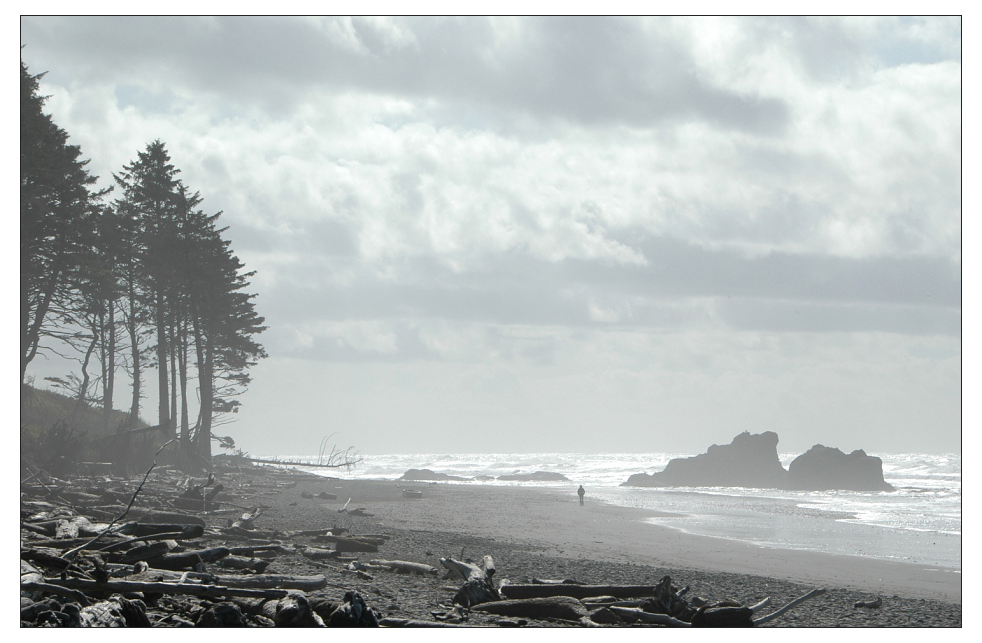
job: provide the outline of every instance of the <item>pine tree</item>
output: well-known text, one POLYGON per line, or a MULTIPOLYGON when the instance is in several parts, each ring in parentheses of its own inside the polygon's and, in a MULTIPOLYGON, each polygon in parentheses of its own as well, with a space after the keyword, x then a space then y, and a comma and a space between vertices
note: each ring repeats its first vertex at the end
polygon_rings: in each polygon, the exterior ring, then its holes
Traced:
POLYGON ((94 192, 89 188, 97 181, 85 168, 89 160, 80 160, 81 151, 78 146, 68 144, 68 134, 54 123, 51 117, 43 112, 45 98, 39 95, 39 80, 45 74, 31 75, 22 60, 21 66, 20 123, 20 200, 21 308, 20 312, 21 382, 25 378, 28 365, 42 349, 46 338, 66 339, 72 335, 64 333, 61 323, 85 278, 83 270, 93 249, 95 216, 99 201, 108 190, 94 192))
POLYGON ((135 233, 134 242, 135 258, 138 262, 137 281, 134 285, 134 292, 152 322, 156 340, 155 351, 158 380, 158 424, 173 438, 176 430, 169 413, 168 344, 169 326, 173 318, 172 305, 177 296, 175 284, 179 270, 178 259, 177 217, 180 205, 180 182, 175 176, 180 172, 170 162, 170 157, 162 141, 156 140, 148 145, 145 152, 138 152, 138 159, 123 168, 122 172, 114 177, 123 194, 116 207, 134 223, 135 233))

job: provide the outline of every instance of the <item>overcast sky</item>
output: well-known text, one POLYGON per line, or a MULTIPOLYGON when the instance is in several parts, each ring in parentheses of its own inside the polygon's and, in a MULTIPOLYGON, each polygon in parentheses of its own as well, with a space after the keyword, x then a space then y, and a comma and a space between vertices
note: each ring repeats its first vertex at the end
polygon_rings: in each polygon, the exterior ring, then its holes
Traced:
MULTIPOLYGON (((781 452, 803 451, 816 443, 871 452, 960 451, 961 287, 961 25, 959 19, 575 18, 41 18, 21 19, 22 58, 32 73, 42 72, 48 111, 82 149, 103 186, 155 138, 164 141, 187 186, 202 193, 205 212, 221 211, 234 252, 253 270, 258 309, 271 328, 260 337, 270 356, 258 365, 236 423, 220 429, 251 453, 315 453, 323 435, 364 452, 702 451, 745 430, 778 432, 781 452)), ((53 362, 31 368, 41 381, 53 362)), ((143 415, 153 418, 157 402, 150 397, 143 415)))

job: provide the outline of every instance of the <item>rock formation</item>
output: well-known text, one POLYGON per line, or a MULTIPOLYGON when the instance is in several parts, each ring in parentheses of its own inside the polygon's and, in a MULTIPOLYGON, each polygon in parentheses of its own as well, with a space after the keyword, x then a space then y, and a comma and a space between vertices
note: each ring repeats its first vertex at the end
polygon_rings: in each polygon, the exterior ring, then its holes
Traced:
POLYGON ((498 480, 507 481, 568 481, 568 478, 561 474, 552 472, 537 471, 529 474, 509 474, 498 477, 498 480))
POLYGON ((643 473, 632 475, 622 486, 658 487, 671 486, 712 486, 818 490, 892 491, 893 487, 884 481, 882 473, 882 461, 858 449, 847 456, 838 449, 817 445, 794 460, 787 471, 781 464, 777 454, 778 435, 769 431, 759 434, 741 433, 728 445, 711 445, 705 454, 671 460, 663 471, 649 475, 643 473))
POLYGON ((427 469, 410 469, 398 480, 415 481, 466 481, 470 479, 463 477, 450 475, 445 473, 437 472, 427 469))
POLYGON ((856 450, 847 455, 837 448, 830 448, 819 444, 814 446, 807 452, 799 456, 789 465, 788 488, 802 490, 825 490, 838 489, 860 491, 893 491, 894 487, 884 481, 882 471, 882 459, 868 455, 862 450, 856 450))
POLYGON ((776 448, 779 440, 776 433, 768 431, 760 434, 741 433, 728 445, 711 445, 705 454, 687 458, 671 460, 663 471, 652 475, 642 474, 633 474, 623 486, 730 486, 772 488, 781 488, 785 483, 787 472, 780 463, 776 448))

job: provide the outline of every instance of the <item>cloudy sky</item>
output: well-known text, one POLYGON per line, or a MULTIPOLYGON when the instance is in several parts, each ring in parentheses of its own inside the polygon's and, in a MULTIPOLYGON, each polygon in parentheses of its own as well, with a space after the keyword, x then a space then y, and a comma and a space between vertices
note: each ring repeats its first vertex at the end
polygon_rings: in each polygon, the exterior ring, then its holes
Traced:
MULTIPOLYGON (((312 453, 327 434, 364 452, 702 451, 745 430, 779 432, 782 452, 802 451, 817 443, 872 452, 959 451, 961 412, 961 24, 957 18, 760 19, 756 18, 36 18, 21 19, 22 58, 33 73, 43 72, 48 111, 82 148, 103 185, 153 139, 163 139, 186 184, 203 195, 205 211, 222 211, 234 251, 256 274, 257 307, 271 327, 261 338, 270 356, 258 365, 237 422, 222 429, 252 453, 312 453)), ((49 361, 32 368, 39 380, 56 366, 49 361)))

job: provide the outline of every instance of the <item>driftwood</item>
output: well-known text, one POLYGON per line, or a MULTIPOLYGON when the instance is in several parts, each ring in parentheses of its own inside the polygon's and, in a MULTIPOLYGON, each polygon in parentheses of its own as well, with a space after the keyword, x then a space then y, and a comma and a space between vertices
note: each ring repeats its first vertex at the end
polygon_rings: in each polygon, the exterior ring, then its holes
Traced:
POLYGON ((539 619, 555 618, 565 620, 577 621, 584 617, 588 616, 589 612, 585 606, 575 598, 564 596, 553 596, 555 597, 505 600, 488 602, 471 607, 472 610, 504 616, 539 619))
POLYGON ((307 597, 302 594, 292 594, 274 603, 268 603, 263 608, 263 616, 271 618, 277 627, 325 627, 323 619, 312 607, 307 597))
POLYGON ((749 607, 730 605, 700 607, 691 620, 692 627, 709 627, 714 628, 725 627, 729 628, 736 627, 754 627, 753 610, 749 607))
POLYGON ((798 598, 792 601, 783 607, 776 611, 763 617, 754 620, 754 625, 760 625, 775 619, 782 615, 799 604, 815 596, 824 594, 826 590, 823 588, 817 588, 798 598))
POLYGON ((269 561, 256 558, 251 558, 229 555, 217 562, 217 566, 224 568, 246 570, 261 574, 270 565, 269 561))
POLYGON ((688 586, 680 590, 672 585, 672 580, 670 576, 663 576, 653 590, 653 597, 643 602, 640 607, 645 612, 660 614, 666 614, 674 618, 690 623, 698 610, 690 605, 683 597, 689 590, 688 586))
POLYGON ((451 623, 431 621, 426 621, 410 619, 389 618, 380 619, 378 624, 382 627, 401 628, 453 628, 468 627, 465 625, 451 623))
MULTIPOLYGON (((146 606, 141 600, 132 600, 122 597, 113 597, 107 600, 82 608, 79 613, 80 627, 152 627, 146 612, 146 606)), ((63 612, 68 605, 62 608, 63 612)))
POLYGON ((69 571, 77 573, 84 573, 84 571, 76 565, 59 556, 54 555, 47 552, 41 551, 34 549, 21 550, 21 560, 35 562, 43 565, 49 568, 53 568, 59 571, 69 571))
POLYGON ((270 544, 229 548, 231 555, 248 556, 261 556, 274 557, 279 554, 291 554, 295 551, 287 548, 282 545, 270 543, 270 544))
POLYGON ((124 512, 112 520, 109 525, 91 540, 86 543, 67 552, 62 556, 68 560, 73 560, 81 551, 90 546, 109 533, 114 525, 125 518, 140 492, 143 488, 150 474, 157 464, 156 459, 161 451, 176 440, 176 438, 170 440, 162 445, 155 454, 153 462, 147 471, 142 481, 133 494, 124 512))
POLYGON ((263 589, 272 588, 310 592, 324 588, 328 584, 325 576, 320 574, 314 575, 293 575, 271 574, 239 575, 223 574, 219 575, 195 572, 182 572, 150 568, 127 577, 127 580, 135 582, 175 582, 183 578, 189 581, 195 581, 229 587, 247 589, 263 589))
MULTIPOLYGON (((340 540, 354 540, 378 546, 384 544, 388 537, 381 535, 358 535, 338 536, 332 530, 325 533, 322 531, 313 535, 312 540, 321 543, 336 543, 340 540)), ((305 532, 298 532, 298 535, 305 535, 305 532)))
POLYGON ((148 563, 152 564, 155 568, 169 570, 188 570, 199 571, 200 567, 205 564, 217 562, 230 555, 228 548, 218 547, 201 550, 186 551, 179 553, 167 554, 153 558, 144 558, 148 563))
POLYGON ((248 622, 238 605, 232 602, 220 602, 212 606, 199 616, 198 620, 194 627, 217 628, 225 628, 248 627, 248 622))
POLYGON ((136 547, 126 552, 120 553, 108 553, 104 556, 108 562, 128 564, 134 563, 142 560, 157 559, 167 554, 176 544, 171 541, 159 541, 150 544, 136 547))
POLYGON ((426 564, 396 560, 392 561, 388 560, 371 560, 370 564, 388 568, 398 573, 411 573, 420 575, 437 574, 439 570, 432 566, 426 564))
POLYGON ((261 508, 257 507, 245 513, 244 513, 227 528, 226 531, 234 533, 243 531, 247 532, 254 529, 253 522, 263 514, 261 508))
POLYGON ((21 591, 32 592, 45 592, 63 596, 83 605, 89 605, 91 601, 88 598, 83 592, 55 584, 37 581, 30 581, 26 582, 22 582, 20 586, 21 591))
POLYGON ((491 556, 484 556, 482 568, 471 563, 458 561, 451 558, 441 558, 440 561, 443 566, 458 573, 466 579, 464 584, 452 599, 454 603, 468 608, 482 603, 501 600, 502 596, 493 584, 492 577, 495 571, 494 562, 491 556))
POLYGON ((301 555, 312 560, 322 560, 338 558, 341 552, 337 550, 330 550, 312 547, 305 547, 298 550, 301 555))
POLYGON ((640 609, 611 606, 607 608, 620 617, 630 622, 639 621, 646 623, 662 625, 673 627, 691 627, 690 623, 674 618, 666 614, 658 614, 646 612, 640 609))
POLYGON ((175 540, 187 540, 199 538, 204 535, 204 526, 197 524, 154 524, 131 522, 118 527, 117 533, 146 539, 156 537, 167 538, 175 540))
POLYGON ((68 579, 49 579, 48 584, 60 587, 85 591, 122 593, 133 592, 141 592, 157 594, 176 595, 180 594, 221 598, 228 596, 234 596, 260 598, 283 598, 290 593, 285 589, 246 589, 215 585, 207 585, 192 583, 110 581, 103 583, 88 580, 67 578, 68 579))
POLYGON ((369 540, 352 537, 353 538, 338 538, 334 541, 335 547, 337 552, 364 552, 373 553, 378 552, 378 543, 369 540))
POLYGON ((139 522, 144 523, 162 524, 195 525, 205 526, 205 521, 198 516, 188 514, 173 512, 164 512, 153 510, 146 510, 142 511, 131 510, 131 514, 139 517, 139 522))
POLYGON ((578 599, 597 596, 611 596, 617 598, 630 598, 650 595, 654 592, 655 586, 578 585, 561 583, 557 584, 527 585, 515 584, 503 585, 500 591, 505 598, 509 599, 532 598, 539 598, 555 596, 570 596, 578 599))
POLYGON ((367 604, 357 591, 348 591, 344 596, 341 604, 331 615, 328 622, 329 627, 378 627, 379 623, 374 611, 367 604))

